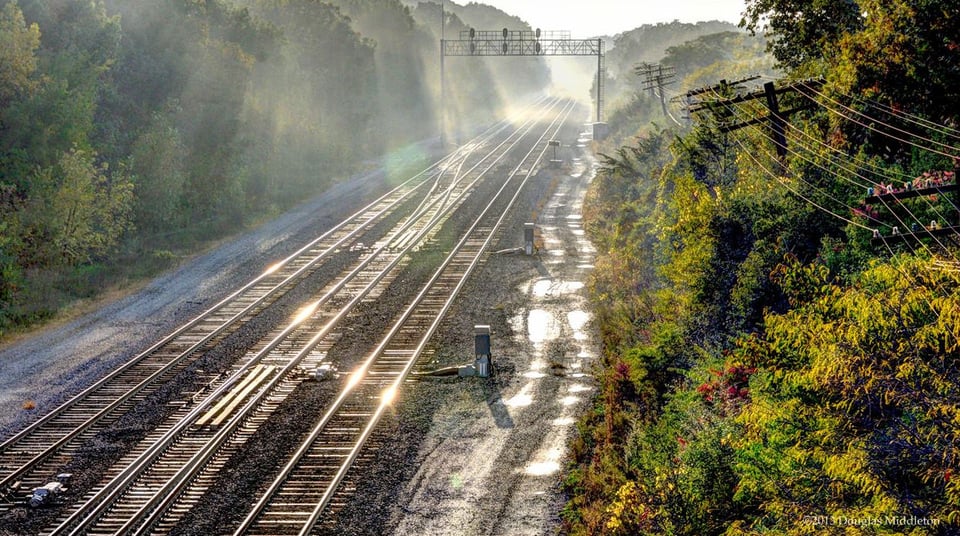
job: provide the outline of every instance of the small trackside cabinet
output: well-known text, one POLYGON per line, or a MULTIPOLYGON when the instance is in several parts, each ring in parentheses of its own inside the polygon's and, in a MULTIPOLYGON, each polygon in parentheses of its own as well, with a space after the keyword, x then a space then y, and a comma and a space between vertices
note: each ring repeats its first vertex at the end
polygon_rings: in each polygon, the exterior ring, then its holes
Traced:
POLYGON ((534 251, 535 229, 535 223, 524 223, 524 251, 527 256, 532 255, 534 251))
POLYGON ((492 366, 490 351, 490 329, 489 325, 475 325, 475 355, 476 353, 475 368, 478 376, 483 377, 490 377, 492 366))

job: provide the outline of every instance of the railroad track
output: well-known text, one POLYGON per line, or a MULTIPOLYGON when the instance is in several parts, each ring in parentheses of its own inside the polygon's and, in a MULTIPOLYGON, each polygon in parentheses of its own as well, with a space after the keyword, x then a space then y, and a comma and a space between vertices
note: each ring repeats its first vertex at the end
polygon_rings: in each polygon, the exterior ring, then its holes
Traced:
MULTIPOLYGON (((234 389, 232 382, 223 385, 188 416, 176 419, 164 440, 150 443, 135 463, 125 467, 111 480, 90 496, 61 523, 54 533, 125 533, 133 529, 141 519, 149 519, 162 490, 170 496, 175 496, 183 491, 180 486, 192 479, 194 468, 203 467, 260 400, 267 399, 267 412, 271 411, 286 393, 290 392, 298 379, 295 369, 302 366, 313 348, 356 303, 370 295, 403 258, 442 223, 436 208, 442 207, 445 214, 451 213, 458 206, 449 200, 462 200, 462 194, 472 188, 492 166, 492 162, 469 184, 455 178, 448 188, 426 204, 382 242, 375 255, 371 254, 303 314, 284 332, 271 339, 230 377, 236 380, 251 377, 247 369, 270 358, 279 364, 272 369, 279 371, 253 401, 246 402, 243 410, 221 430, 190 430, 190 423, 207 424, 199 414, 210 415, 208 408, 213 401, 229 389, 234 389), (338 301, 337 293, 356 283, 366 284, 362 293, 340 295, 340 300, 349 299, 349 303, 341 307, 336 305, 323 314, 321 306, 338 301), (418 236, 411 240, 403 238, 398 241, 407 244, 400 252, 390 246, 407 235, 415 229, 418 236), (389 265, 384 267, 368 266, 369 259, 377 259, 389 265), (171 467, 183 467, 182 471, 173 478, 170 474, 171 467), (297 351, 295 350, 308 335, 311 339, 297 351), (190 449, 190 445, 204 446, 199 450, 190 449), (149 467, 159 467, 158 471, 148 472, 149 467), (189 452, 195 452, 194 457, 188 459, 189 452), (365 272, 367 277, 357 277, 365 272)), ((490 153, 471 168, 476 168, 494 153, 490 153)), ((234 438, 230 442, 235 445, 243 442, 234 438)), ((257 371, 257 377, 266 378, 257 371)))
POLYGON ((338 489, 385 411, 396 397, 404 381, 469 277, 478 266, 528 179, 546 151, 544 139, 552 128, 554 136, 569 116, 573 104, 568 104, 510 175, 500 190, 405 311, 396 321, 382 341, 352 374, 346 386, 235 532, 235 536, 252 535, 309 534, 333 500, 338 489), (519 173, 522 166, 535 153, 535 157, 525 174, 519 173))
MULTIPOLYGON (((78 449, 186 370, 207 352, 254 317, 334 256, 349 252, 364 241, 371 242, 381 237, 368 237, 369 231, 392 217, 396 219, 399 210, 420 195, 425 199, 448 170, 461 165, 476 148, 492 142, 508 131, 509 122, 503 121, 471 141, 470 146, 442 158, 359 211, 288 257, 266 269, 262 274, 176 330, 108 375, 0 444, 0 496, 23 497, 32 489, 45 483, 77 453, 78 449)), ((0 504, 0 511, 10 508, 10 504, 0 504)))
MULTIPOLYGON (((351 272, 329 284, 320 299, 306 307, 292 323, 269 337, 234 366, 234 370, 209 386, 208 393, 193 405, 185 405, 141 443, 142 447, 128 454, 80 504, 68 509, 51 534, 77 534, 165 532, 204 490, 223 463, 304 379, 304 370, 312 370, 324 360, 334 326, 358 303, 379 293, 411 253, 428 241, 498 160, 497 150, 514 144, 509 137, 465 172, 467 157, 457 161, 449 160, 446 169, 456 169, 445 186, 442 173, 435 175, 431 187, 414 212, 361 255, 351 272), (463 177, 485 165, 470 182, 463 177)), ((445 311, 495 233, 510 203, 505 204, 504 195, 515 190, 514 200, 530 173, 518 180, 518 164, 483 213, 485 217, 499 216, 494 225, 481 225, 479 219, 446 261, 428 285, 435 293, 423 292, 383 342, 396 345, 379 349, 357 369, 342 396, 369 391, 375 383, 370 378, 388 379, 397 383, 391 392, 395 392, 445 311), (410 342, 403 337, 420 332, 419 346, 408 352, 410 342), (428 316, 436 322, 425 330, 415 323, 428 316), (463 271, 458 284, 451 286, 453 270, 463 271), (452 292, 445 301, 437 289, 452 292), (442 310, 427 309, 443 302, 442 310), (498 200, 502 207, 496 212, 492 208, 498 200)), ((355 395, 347 402, 336 401, 335 407, 356 408, 355 395)), ((361 414, 348 409, 342 409, 334 416, 361 414)), ((549 133, 545 130, 534 147, 549 133)), ((569 114, 570 105, 565 105, 563 114, 569 114)), ((336 489, 337 480, 328 489, 336 489)))

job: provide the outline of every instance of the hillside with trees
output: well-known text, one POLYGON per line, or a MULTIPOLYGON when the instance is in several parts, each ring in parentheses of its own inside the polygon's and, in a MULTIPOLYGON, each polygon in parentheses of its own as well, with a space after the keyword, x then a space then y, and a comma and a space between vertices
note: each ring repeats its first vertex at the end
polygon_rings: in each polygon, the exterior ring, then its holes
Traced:
MULTIPOLYGON (((438 4, 428 3, 412 8, 396 0, 200 0, 0 0, 0 147, 0 334, 52 318, 64 305, 161 270, 203 244, 274 215, 408 143, 436 136, 439 121, 438 4), (421 15, 433 6, 436 18, 421 15)), ((465 125, 489 122, 513 95, 495 89, 520 84, 525 92, 547 85, 549 75, 540 62, 502 71, 466 64, 456 67, 472 84, 449 86, 450 117, 462 117, 465 125), (512 78, 504 86, 496 76, 512 78)), ((451 12, 448 32, 466 26, 451 12)), ((506 15, 491 8, 481 11, 492 20, 506 15)), ((480 7, 456 8, 473 13, 480 7)))
MULTIPOLYGON (((606 101, 611 104, 610 109, 624 106, 624 102, 629 99, 642 88, 642 83, 634 74, 636 66, 643 63, 656 63, 661 61, 672 47, 679 47, 704 36, 711 36, 727 32, 747 35, 733 24, 717 21, 686 23, 674 21, 667 23, 647 24, 605 39, 606 58, 605 63, 607 77, 605 83, 606 101)), ((713 50, 698 50, 702 62, 711 57, 713 50)))
POLYGON ((960 348, 960 264, 958 257, 956 175, 960 153, 957 102, 960 78, 955 58, 960 41, 960 12, 953 3, 891 1, 814 2, 808 10, 783 0, 749 0, 745 28, 762 34, 781 74, 764 70, 769 63, 755 54, 717 56, 717 45, 733 38, 721 33, 672 47, 659 62, 690 65, 681 93, 691 92, 691 124, 663 123, 658 102, 643 96, 611 118, 622 138, 602 146, 603 167, 592 184, 584 220, 599 252, 590 290, 603 345, 600 391, 593 410, 582 418, 565 483, 571 498, 563 513, 570 534, 649 535, 846 534, 955 534, 960 523, 958 352, 960 348), (778 141, 761 83, 773 82, 784 117, 784 143, 778 141), (749 83, 723 85, 749 74, 762 75, 749 83))

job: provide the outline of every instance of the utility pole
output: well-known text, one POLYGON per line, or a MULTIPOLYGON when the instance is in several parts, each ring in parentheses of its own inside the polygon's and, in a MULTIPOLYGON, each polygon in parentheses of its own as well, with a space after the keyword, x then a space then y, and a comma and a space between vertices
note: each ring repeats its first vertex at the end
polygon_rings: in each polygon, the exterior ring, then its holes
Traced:
POLYGON ((763 90, 732 96, 730 89, 741 83, 758 77, 754 77, 730 83, 723 81, 716 86, 691 91, 687 93, 688 97, 713 93, 715 98, 702 100, 690 106, 690 112, 709 111, 713 114, 719 125, 719 131, 724 133, 763 123, 769 123, 770 137, 775 144, 779 162, 783 165, 788 152, 788 147, 785 132, 787 118, 797 112, 814 108, 817 104, 812 100, 785 111, 780 110, 778 95, 795 92, 799 86, 810 87, 818 87, 823 85, 824 81, 819 79, 792 82, 777 88, 773 82, 764 83, 763 90), (769 114, 740 122, 730 122, 735 104, 759 99, 763 99, 769 114))
POLYGON ((638 65, 635 69, 636 74, 643 77, 643 89, 648 90, 658 95, 661 103, 663 114, 668 115, 664 90, 664 86, 674 83, 676 74, 673 67, 664 68, 661 64, 653 64, 644 62, 638 65))
POLYGON ((787 157, 787 148, 785 134, 786 121, 780 114, 779 104, 773 82, 766 82, 763 87, 770 119, 771 129, 778 157, 782 161, 787 157))

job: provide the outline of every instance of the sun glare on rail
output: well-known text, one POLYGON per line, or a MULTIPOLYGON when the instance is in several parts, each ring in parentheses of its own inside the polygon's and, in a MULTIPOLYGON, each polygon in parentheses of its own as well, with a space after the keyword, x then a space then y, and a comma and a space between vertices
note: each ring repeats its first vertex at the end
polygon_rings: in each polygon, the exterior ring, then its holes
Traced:
POLYGON ((305 307, 300 311, 298 313, 294 319, 291 325, 296 325, 301 323, 311 317, 316 310, 320 302, 314 302, 314 303, 305 307))
POLYGON ((266 268, 265 272, 264 270, 264 275, 268 275, 273 273, 277 271, 280 267, 282 267, 284 263, 282 262, 276 262, 278 263, 273 264, 266 268))
POLYGON ((388 405, 392 404, 395 399, 397 394, 397 390, 396 386, 392 386, 383 391, 381 398, 381 405, 388 405))
POLYGON ((352 373, 347 383, 346 390, 351 390, 362 380, 366 373, 365 369, 361 368, 352 373))

